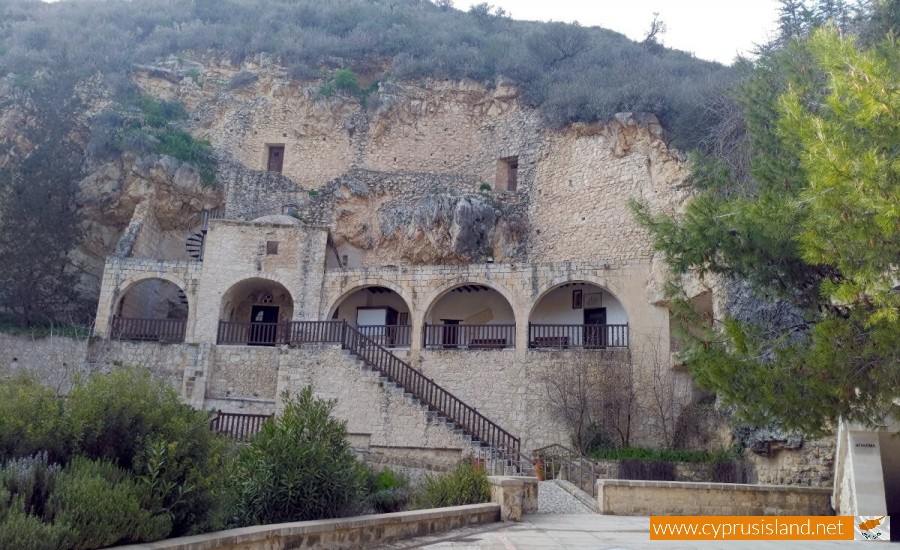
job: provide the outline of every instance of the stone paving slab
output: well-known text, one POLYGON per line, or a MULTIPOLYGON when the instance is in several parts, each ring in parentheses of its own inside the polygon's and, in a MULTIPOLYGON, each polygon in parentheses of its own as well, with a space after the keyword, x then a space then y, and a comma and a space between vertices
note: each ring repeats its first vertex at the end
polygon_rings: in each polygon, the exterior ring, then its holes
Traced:
POLYGON ((849 541, 649 541, 649 517, 535 514, 524 517, 522 523, 505 523, 489 526, 480 526, 452 531, 429 537, 410 539, 379 547, 394 550, 406 549, 459 550, 639 550, 677 549, 681 550, 732 549, 780 549, 787 548, 801 550, 845 548, 849 541))

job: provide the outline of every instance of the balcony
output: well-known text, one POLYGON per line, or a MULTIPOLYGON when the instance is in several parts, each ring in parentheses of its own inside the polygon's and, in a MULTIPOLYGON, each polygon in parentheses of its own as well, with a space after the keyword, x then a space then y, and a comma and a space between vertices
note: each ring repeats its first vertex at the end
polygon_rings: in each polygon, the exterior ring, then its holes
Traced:
POLYGON ((536 349, 595 349, 628 348, 628 324, 529 324, 529 348, 536 349))
POLYGON ((475 350, 515 348, 515 324, 453 324, 431 325, 425 324, 424 329, 424 348, 429 349, 458 349, 475 350))
POLYGON ((111 332, 111 339, 137 341, 152 341, 176 343, 183 342, 185 337, 186 319, 168 319, 138 318, 115 316, 112 321, 111 332))

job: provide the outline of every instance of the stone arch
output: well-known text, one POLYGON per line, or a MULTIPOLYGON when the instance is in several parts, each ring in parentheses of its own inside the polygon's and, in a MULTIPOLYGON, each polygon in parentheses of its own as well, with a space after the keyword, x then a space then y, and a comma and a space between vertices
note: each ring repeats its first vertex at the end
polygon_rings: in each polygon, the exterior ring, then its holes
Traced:
POLYGON ((109 304, 110 316, 114 316, 119 308, 123 298, 127 295, 129 291, 139 284, 149 280, 162 280, 174 284, 186 296, 189 316, 193 315, 195 306, 194 297, 188 290, 188 286, 185 280, 180 277, 168 273, 150 272, 136 273, 124 279, 117 284, 113 292, 111 303, 109 304))
POLYGON ((586 347, 585 348, 628 347, 630 321, 633 317, 627 307, 609 287, 607 281, 588 276, 557 277, 540 292, 530 305, 527 321, 528 325, 528 346, 534 348, 586 347))
POLYGON ((502 295, 510 306, 514 314, 518 316, 519 310, 521 305, 515 294, 506 287, 494 281, 482 277, 474 276, 470 277, 460 278, 453 282, 447 283, 430 293, 421 303, 421 307, 416 308, 419 312, 423 320, 432 309, 436 302, 455 289, 462 286, 469 285, 482 285, 488 287, 502 295))
POLYGON ((277 322, 287 322, 292 320, 295 308, 293 296, 285 284, 272 277, 250 277, 234 281, 221 296, 218 311, 218 316, 221 321, 240 322, 250 322, 253 308, 257 306, 278 307, 277 322))
POLYGON ((337 307, 344 301, 353 294, 364 289, 377 286, 387 288, 398 294, 401 299, 405 302, 411 317, 416 309, 410 294, 406 289, 394 282, 379 277, 373 278, 363 278, 353 281, 351 285, 335 299, 331 300, 325 313, 325 320, 331 319, 337 307))
POLYGON ((572 276, 567 275, 556 277, 542 286, 542 290, 530 302, 527 309, 527 314, 529 319, 533 316, 536 306, 551 292, 566 284, 589 284, 600 288, 608 293, 615 298, 625 311, 629 322, 633 317, 633 313, 630 305, 619 298, 619 293, 615 290, 614 285, 610 284, 608 279, 593 276, 584 274, 586 275, 572 276))
POLYGON ((477 277, 460 279, 445 284, 431 293, 423 303, 417 315, 419 326, 425 326, 423 348, 511 348, 517 345, 517 327, 521 326, 518 304, 513 293, 502 285, 477 277), (455 291, 459 291, 459 295, 448 300, 455 291), (458 328, 454 325, 464 325, 458 328))

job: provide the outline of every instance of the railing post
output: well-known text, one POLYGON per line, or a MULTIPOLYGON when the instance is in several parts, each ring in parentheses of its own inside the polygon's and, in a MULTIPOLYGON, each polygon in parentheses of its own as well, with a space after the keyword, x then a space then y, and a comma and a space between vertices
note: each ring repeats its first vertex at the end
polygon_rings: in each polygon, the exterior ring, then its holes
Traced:
POLYGON ((347 340, 347 322, 344 318, 341 325, 341 339, 342 349, 348 349, 347 340))

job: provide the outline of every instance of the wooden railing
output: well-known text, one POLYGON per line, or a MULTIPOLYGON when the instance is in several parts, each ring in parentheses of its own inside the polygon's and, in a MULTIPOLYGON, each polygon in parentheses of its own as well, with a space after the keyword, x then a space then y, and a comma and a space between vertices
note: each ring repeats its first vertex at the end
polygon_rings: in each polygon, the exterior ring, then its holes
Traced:
POLYGON ((360 332, 374 341, 387 348, 402 347, 411 347, 412 330, 410 325, 370 325, 357 327, 360 332))
MULTIPOLYGON (((323 321, 276 323, 237 323, 220 321, 218 344, 239 344, 256 343, 263 344, 316 342, 321 343, 341 343, 342 347, 422 402, 430 410, 442 416, 483 444, 495 450, 498 456, 518 457, 520 453, 520 440, 393 354, 377 340, 385 335, 383 330, 377 339, 369 336, 363 332, 383 328, 395 328, 399 335, 411 336, 408 327, 400 326, 366 327, 359 329, 351 326, 345 321, 323 321), (263 335, 271 340, 257 338, 251 342, 253 335, 263 335), (261 332, 253 333, 254 326, 261 332)), ((266 415, 234 415, 219 412, 219 420, 215 420, 218 431, 226 431, 238 438, 259 428, 242 424, 233 427, 229 422, 253 422, 247 419, 231 420, 238 416, 249 418, 256 416, 267 419, 266 415)))
POLYGON ((558 349, 579 348, 587 349, 628 348, 628 324, 585 325, 563 324, 533 324, 529 323, 529 348, 554 348, 558 349))
POLYGON ((266 345, 327 342, 338 343, 342 342, 342 331, 344 323, 340 321, 297 321, 278 323, 256 323, 219 321, 217 344, 266 345))
POLYGON ((520 449, 520 440, 439 385, 352 326, 345 324, 343 347, 361 359, 368 365, 385 376, 421 401, 428 409, 436 412, 450 421, 483 444, 517 456, 520 449))
POLYGON ((498 349, 515 347, 515 324, 486 324, 430 325, 426 323, 423 328, 424 338, 424 344, 425 348, 450 349, 498 349))
POLYGON ((186 319, 163 319, 135 318, 116 316, 112 319, 111 332, 111 339, 149 341, 184 342, 186 326, 186 319))
POLYGON ((259 414, 231 413, 227 413, 220 411, 214 411, 210 421, 210 427, 213 431, 227 435, 239 442, 245 442, 257 434, 258 434, 265 422, 272 418, 273 415, 259 414))

